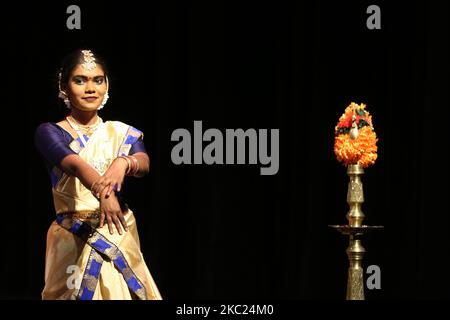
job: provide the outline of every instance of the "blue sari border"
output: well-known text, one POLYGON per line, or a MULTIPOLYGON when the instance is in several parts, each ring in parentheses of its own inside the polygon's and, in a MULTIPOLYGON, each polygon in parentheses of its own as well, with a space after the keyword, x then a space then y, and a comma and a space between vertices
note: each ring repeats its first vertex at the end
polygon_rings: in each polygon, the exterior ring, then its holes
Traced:
POLYGON ((100 271, 104 261, 101 255, 97 253, 95 249, 91 249, 88 261, 87 266, 83 275, 83 279, 78 292, 77 297, 78 300, 92 300, 96 289, 100 273, 100 271))
POLYGON ((133 144, 140 138, 143 136, 143 132, 131 126, 129 126, 126 136, 122 144, 119 148, 119 150, 117 154, 117 156, 127 156, 129 153, 133 144))
POLYGON ((57 223, 62 227, 77 236, 92 247, 92 249, 84 275, 78 298, 81 300, 88 299, 92 299, 98 279, 98 275, 100 274, 101 266, 104 260, 103 255, 112 261, 122 275, 130 290, 135 293, 138 298, 142 300, 147 300, 147 293, 145 287, 133 271, 129 265, 123 254, 117 246, 97 231, 89 224, 78 219, 68 219, 64 220, 63 214, 57 214, 57 223))

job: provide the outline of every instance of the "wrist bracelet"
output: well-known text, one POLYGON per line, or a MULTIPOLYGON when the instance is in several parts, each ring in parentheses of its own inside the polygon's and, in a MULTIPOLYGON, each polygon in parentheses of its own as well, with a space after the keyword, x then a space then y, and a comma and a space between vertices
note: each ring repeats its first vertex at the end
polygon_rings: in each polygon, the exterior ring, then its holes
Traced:
POLYGON ((91 186, 91 187, 90 191, 93 196, 98 199, 99 199, 95 193, 94 195, 93 189, 96 184, 98 180, 96 182, 95 180, 91 186))
POLYGON ((95 185, 97 182, 98 181, 94 181, 92 184, 90 189, 91 193, 93 193, 93 189, 95 185))
POLYGON ((136 175, 139 170, 139 162, 136 157, 132 156, 128 156, 129 159, 131 159, 132 167, 132 168, 129 173, 129 175, 134 176, 136 175))
POLYGON ((124 156, 120 156, 116 158, 123 158, 127 163, 127 169, 125 173, 127 175, 128 175, 131 169, 132 164, 131 163, 130 159, 127 158, 129 157, 124 156))

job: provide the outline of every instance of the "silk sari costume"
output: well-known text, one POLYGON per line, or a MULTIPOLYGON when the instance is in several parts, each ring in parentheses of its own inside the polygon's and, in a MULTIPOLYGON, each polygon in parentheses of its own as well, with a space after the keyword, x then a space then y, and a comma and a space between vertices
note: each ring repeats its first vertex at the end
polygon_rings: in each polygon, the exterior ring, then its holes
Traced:
POLYGON ((113 236, 109 232, 107 224, 99 228, 99 213, 100 203, 80 181, 77 177, 66 174, 60 167, 61 160, 69 154, 77 154, 102 175, 117 156, 130 155, 137 152, 145 152, 141 131, 118 121, 107 121, 101 123, 91 136, 84 135, 84 139, 73 138, 70 133, 55 123, 43 123, 37 129, 35 135, 35 143, 46 163, 52 186, 53 199, 56 212, 56 219, 51 225, 48 231, 45 264, 45 286, 42 292, 42 299, 71 299, 76 300, 106 299, 123 300, 127 299, 160 300, 161 296, 141 253, 138 232, 134 215, 127 205, 120 203, 129 230, 121 235, 115 229, 113 236))

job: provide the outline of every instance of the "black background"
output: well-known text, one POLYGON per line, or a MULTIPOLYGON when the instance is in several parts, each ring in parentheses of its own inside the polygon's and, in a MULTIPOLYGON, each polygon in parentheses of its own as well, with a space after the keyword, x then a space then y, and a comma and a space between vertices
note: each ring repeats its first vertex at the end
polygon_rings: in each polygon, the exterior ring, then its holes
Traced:
POLYGON ((347 240, 327 225, 346 223, 347 170, 336 161, 333 151, 334 127, 349 102, 366 103, 378 136, 379 158, 363 177, 366 201, 363 206, 367 224, 386 226, 364 238, 364 265, 378 265, 381 269, 381 290, 366 290, 366 299, 441 299, 450 297, 448 216, 449 180, 448 153, 449 85, 449 5, 447 1, 383 2, 379 1, 293 2, 164 1, 138 2, 50 2, 17 3, 2 12, 3 72, 7 82, 2 108, 5 123, 13 127, 3 131, 6 171, 14 176, 3 181, 8 191, 3 195, 4 213, 0 299, 39 299, 44 282, 45 236, 54 214, 49 177, 32 141, 34 132, 39 123, 61 119, 66 111, 57 98, 56 73, 63 56, 73 50, 89 48, 105 57, 111 70, 110 100, 100 115, 105 120, 120 120, 142 130, 151 160, 151 173, 143 179, 128 179, 124 194, 137 217, 144 256, 164 299, 224 299, 228 298, 283 299, 345 299, 347 260, 345 252, 347 240), (203 120, 203 128, 244 128, 280 128, 280 169, 275 176, 260 176, 259 165, 174 165, 171 161, 171 133, 179 127, 193 131, 193 120, 203 120), (75 3, 81 7, 82 30, 66 29, 66 7, 75 3), (381 30, 368 30, 366 8, 373 3, 381 7, 381 30))

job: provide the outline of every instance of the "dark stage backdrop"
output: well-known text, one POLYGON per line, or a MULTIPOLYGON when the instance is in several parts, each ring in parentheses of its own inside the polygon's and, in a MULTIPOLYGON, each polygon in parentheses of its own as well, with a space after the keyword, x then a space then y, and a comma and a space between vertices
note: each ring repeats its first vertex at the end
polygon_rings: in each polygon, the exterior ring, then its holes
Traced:
POLYGON ((377 265, 381 270, 381 290, 366 290, 367 299, 420 299, 449 298, 449 165, 448 161, 449 77, 449 2, 425 1, 385 2, 376 1, 294 2, 163 1, 85 2, 72 1, 17 3, 2 12, 3 75, 7 82, 2 107, 4 125, 14 125, 2 133, 7 171, 14 178, 2 180, 4 213, 0 299, 39 299, 43 287, 46 232, 54 217, 49 177, 32 141, 38 124, 63 118, 65 109, 57 99, 56 72, 63 56, 74 49, 91 48, 106 58, 112 73, 110 99, 101 114, 104 120, 120 120, 142 130, 151 160, 151 173, 143 179, 127 179, 123 194, 136 214, 144 256, 164 298, 173 299, 269 298, 282 299, 345 299, 347 270, 346 239, 327 225, 346 223, 348 178, 344 167, 336 161, 333 151, 334 127, 349 102, 366 103, 378 135, 379 158, 363 177, 366 201, 363 206, 367 224, 384 225, 386 229, 364 236, 364 266, 377 265), (259 165, 174 165, 171 160, 171 132, 180 127, 193 132, 194 119, 203 121, 203 129, 280 129, 279 173, 271 176, 259 175, 259 165), (66 29, 66 8, 73 3, 81 7, 81 30, 66 29), (368 30, 366 8, 373 3, 381 7, 381 30, 368 30))

